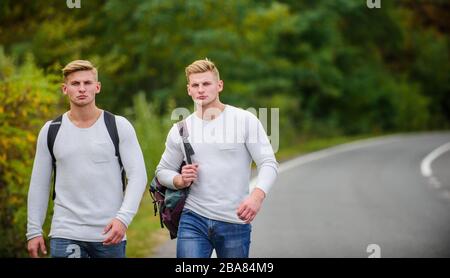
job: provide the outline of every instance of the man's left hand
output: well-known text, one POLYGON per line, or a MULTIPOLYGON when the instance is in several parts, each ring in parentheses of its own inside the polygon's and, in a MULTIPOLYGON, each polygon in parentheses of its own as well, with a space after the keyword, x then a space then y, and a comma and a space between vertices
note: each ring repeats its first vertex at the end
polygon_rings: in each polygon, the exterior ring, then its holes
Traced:
POLYGON ((242 202, 237 210, 237 214, 239 218, 247 223, 250 223, 255 218, 261 207, 263 201, 265 197, 265 195, 264 191, 258 188, 255 188, 249 196, 242 202))
POLYGON ((103 245, 111 245, 120 243, 125 235, 127 229, 126 225, 121 222, 121 221, 115 218, 105 227, 103 234, 105 234, 109 233, 109 236, 103 241, 103 245))

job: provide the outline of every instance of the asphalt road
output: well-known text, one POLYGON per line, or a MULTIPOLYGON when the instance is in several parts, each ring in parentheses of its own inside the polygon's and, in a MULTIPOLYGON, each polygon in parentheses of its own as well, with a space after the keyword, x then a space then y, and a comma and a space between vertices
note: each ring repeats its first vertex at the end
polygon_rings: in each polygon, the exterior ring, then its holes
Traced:
MULTIPOLYGON (((431 162, 432 177, 424 177, 421 172, 421 161, 433 150, 450 141, 450 133, 426 133, 422 134, 383 137, 340 146, 304 156, 282 164, 277 182, 272 189, 259 214, 253 223, 252 241, 250 257, 367 257, 371 256, 392 257, 450 257, 450 152, 444 153, 431 162)), ((175 257, 176 240, 163 244, 156 253, 156 257, 175 257)))

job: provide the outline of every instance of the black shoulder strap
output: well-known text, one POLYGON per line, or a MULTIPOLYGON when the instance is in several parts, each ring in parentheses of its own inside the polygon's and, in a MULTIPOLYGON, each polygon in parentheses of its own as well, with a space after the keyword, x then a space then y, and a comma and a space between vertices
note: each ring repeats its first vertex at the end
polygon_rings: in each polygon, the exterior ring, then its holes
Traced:
POLYGON ((183 120, 179 122, 178 121, 177 125, 179 133, 182 138, 183 143, 186 155, 187 163, 188 164, 192 164, 191 156, 195 154, 195 153, 191 145, 188 140, 189 134, 185 120, 183 120))
MULTIPOLYGON (((115 155, 117 156, 121 171, 123 190, 125 190, 126 180, 126 175, 121 159, 119 149, 119 138, 114 114, 104 110, 104 120, 109 134, 113 142, 115 149, 115 155)), ((56 159, 54 155, 53 149, 56 136, 60 128, 62 120, 62 114, 55 119, 50 124, 47 136, 47 144, 50 154, 52 158, 53 178, 53 193, 52 198, 55 199, 56 195, 55 183, 56 181, 56 159)))
POLYGON ((50 124, 47 135, 47 144, 50 154, 52 158, 53 179, 53 190, 52 199, 54 200, 56 196, 55 188, 56 176, 56 159, 54 155, 53 148, 56 137, 61 125, 62 117, 62 115, 60 115, 50 123, 50 124))
POLYGON ((122 162, 119 149, 119 141, 120 141, 117 128, 116 122, 115 115, 105 110, 104 111, 104 121, 111 139, 114 145, 115 149, 115 154, 118 159, 119 165, 121 170, 122 180, 123 190, 125 190, 126 179, 126 175, 122 162))
POLYGON ((122 166, 120 159, 119 144, 119 139, 115 118, 115 116, 111 113, 107 111, 104 111, 104 120, 109 134, 113 142, 115 149, 115 154, 119 159, 120 166, 122 166))

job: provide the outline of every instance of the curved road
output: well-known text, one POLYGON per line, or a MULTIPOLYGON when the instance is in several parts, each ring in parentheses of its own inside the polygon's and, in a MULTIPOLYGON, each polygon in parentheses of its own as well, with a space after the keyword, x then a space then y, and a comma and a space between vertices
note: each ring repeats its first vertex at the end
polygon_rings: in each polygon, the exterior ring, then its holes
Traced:
MULTIPOLYGON (((297 158, 282 164, 277 183, 272 189, 253 225, 251 252, 250 257, 367 257, 374 254, 383 257, 450 257, 450 152, 443 153, 432 162, 431 167, 433 174, 430 178, 421 174, 421 161, 433 150, 450 141, 450 133, 425 133, 423 134, 390 136, 347 144, 297 158), (367 250, 368 246, 374 244, 376 250, 367 250)), ((156 254, 157 257, 175 257, 175 240, 161 246, 156 254)))

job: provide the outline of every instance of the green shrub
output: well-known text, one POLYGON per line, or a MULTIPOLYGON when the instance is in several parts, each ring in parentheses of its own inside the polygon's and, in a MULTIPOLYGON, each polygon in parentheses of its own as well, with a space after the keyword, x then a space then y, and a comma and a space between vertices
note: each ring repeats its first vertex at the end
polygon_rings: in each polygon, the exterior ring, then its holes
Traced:
POLYGON ((1 217, 0 224, 0 257, 21 257, 26 255, 26 241, 25 237, 27 216, 26 209, 26 204, 29 182, 35 150, 37 135, 42 125, 54 116, 59 99, 57 91, 57 77, 45 74, 35 66, 32 56, 28 56, 22 65, 15 64, 13 60, 5 55, 3 49, 0 48, 0 173, 0 213, 1 217))

